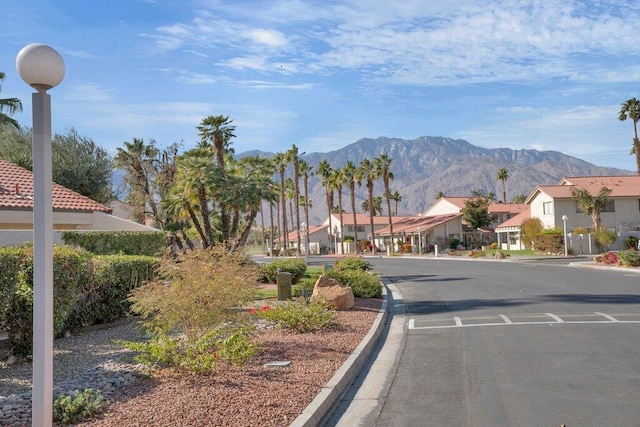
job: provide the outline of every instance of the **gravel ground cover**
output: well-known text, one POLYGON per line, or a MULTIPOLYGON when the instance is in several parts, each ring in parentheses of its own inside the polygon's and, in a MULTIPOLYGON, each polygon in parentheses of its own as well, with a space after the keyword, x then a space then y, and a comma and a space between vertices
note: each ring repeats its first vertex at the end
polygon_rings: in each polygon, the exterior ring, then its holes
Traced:
MULTIPOLYGON (((338 313, 339 328, 315 333, 297 334, 282 330, 266 330, 259 333, 257 338, 263 350, 260 355, 252 358, 243 367, 220 365, 212 375, 178 375, 168 371, 157 372, 151 377, 138 375, 142 367, 131 362, 131 353, 112 342, 119 339, 132 340, 138 336, 135 322, 127 320, 106 327, 90 329, 80 335, 55 341, 54 372, 54 387, 69 388, 81 388, 83 384, 104 390, 110 404, 102 415, 79 426, 287 426, 300 414, 358 345, 370 329, 381 305, 381 300, 357 298, 354 309, 338 313), (264 367, 265 362, 290 361, 290 367, 264 367)), ((21 363, 9 366, 4 363, 7 355, 0 350, 0 425, 16 426, 31 425, 28 417, 5 417, 13 408, 9 399, 30 394, 31 380, 31 363, 21 363)))

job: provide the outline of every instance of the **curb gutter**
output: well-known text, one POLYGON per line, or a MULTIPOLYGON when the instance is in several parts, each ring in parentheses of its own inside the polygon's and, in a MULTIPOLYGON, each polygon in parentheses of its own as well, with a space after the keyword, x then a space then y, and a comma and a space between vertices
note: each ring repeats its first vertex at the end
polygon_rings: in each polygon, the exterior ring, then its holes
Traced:
POLYGON ((378 314, 372 326, 367 334, 353 352, 321 390, 314 399, 290 425, 290 427, 311 427, 320 425, 322 421, 324 421, 334 408, 347 388, 351 385, 364 366, 372 352, 384 327, 388 314, 388 298, 386 288, 383 284, 383 301, 378 314))

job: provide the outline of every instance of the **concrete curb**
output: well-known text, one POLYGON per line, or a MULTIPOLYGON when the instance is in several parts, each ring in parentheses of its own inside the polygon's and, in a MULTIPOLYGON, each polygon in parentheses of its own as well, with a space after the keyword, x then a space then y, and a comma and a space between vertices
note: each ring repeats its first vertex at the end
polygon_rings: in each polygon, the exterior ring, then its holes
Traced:
POLYGON ((388 297, 386 288, 383 284, 383 302, 378 314, 374 322, 369 331, 358 346, 317 395, 314 399, 290 425, 290 427, 310 427, 320 425, 330 414, 346 390, 351 385, 366 363, 373 350, 384 327, 388 314, 388 297))

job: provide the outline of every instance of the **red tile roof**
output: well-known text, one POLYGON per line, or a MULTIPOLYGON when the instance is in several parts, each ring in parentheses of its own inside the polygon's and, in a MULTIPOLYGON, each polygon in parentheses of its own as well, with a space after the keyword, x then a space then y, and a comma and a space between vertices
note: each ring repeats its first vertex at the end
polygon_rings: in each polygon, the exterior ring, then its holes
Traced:
POLYGON ((606 187, 612 190, 608 197, 640 197, 640 175, 633 175, 631 176, 601 176, 569 177, 563 178, 558 185, 554 185, 538 186, 526 200, 530 203, 538 192, 542 192, 554 198, 572 198, 572 189, 576 187, 583 188, 593 195, 597 195, 602 187, 606 187))
MULTIPOLYGON (((430 216, 425 216, 407 217, 400 221, 394 222, 393 226, 394 230, 394 235, 404 233, 418 233, 419 228, 421 232, 425 232, 437 226, 463 216, 459 213, 454 214, 449 214, 430 216)), ((390 234, 390 229, 387 227, 376 232, 377 235, 386 235, 390 234)))
MULTIPOLYGON (((370 218, 368 214, 356 213, 356 220, 358 225, 366 226, 370 224, 370 218)), ((389 220, 387 215, 379 215, 373 217, 374 226, 388 224, 389 220)), ((343 226, 354 226, 353 217, 353 213, 343 212, 343 226)), ((400 216, 392 216, 392 223, 397 221, 408 217, 400 216)), ((339 214, 333 212, 332 217, 339 220, 339 214)), ((333 225, 333 219, 332 222, 333 225)))
POLYGON ((503 228, 514 227, 520 227, 522 223, 525 219, 531 218, 530 206, 527 205, 526 209, 521 212, 503 223, 497 226, 496 230, 503 228))
MULTIPOLYGON (((33 210, 33 176, 30 171, 8 161, 4 159, 0 159, 0 209, 8 209, 33 210)), ((98 211, 111 213, 112 209, 53 182, 52 195, 53 209, 57 211, 72 211, 89 212, 98 211)))
MULTIPOLYGON (((526 204, 504 203, 498 203, 492 202, 488 207, 488 213, 513 213, 515 214, 521 212, 526 208, 526 204)), ((444 197, 443 199, 449 202, 458 207, 462 210, 466 207, 465 202, 471 199, 471 197, 444 197)))

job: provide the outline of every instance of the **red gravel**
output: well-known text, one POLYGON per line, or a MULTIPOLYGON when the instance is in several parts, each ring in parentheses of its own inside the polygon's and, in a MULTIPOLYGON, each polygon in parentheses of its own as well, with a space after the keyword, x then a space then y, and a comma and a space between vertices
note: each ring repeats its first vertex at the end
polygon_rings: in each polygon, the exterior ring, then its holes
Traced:
POLYGON ((281 330, 263 331, 258 338, 264 352, 250 360, 242 367, 231 366, 219 367, 214 374, 199 376, 178 375, 167 372, 156 373, 152 378, 141 380, 135 385, 124 390, 101 417, 79 425, 86 426, 242 426, 254 425, 267 426, 287 426, 301 413, 349 356, 369 331, 381 305, 381 300, 357 299, 354 309, 338 313, 339 329, 317 333, 297 334, 281 330), (284 368, 267 368, 263 366, 268 361, 291 361, 291 366, 284 368))

